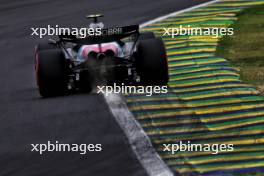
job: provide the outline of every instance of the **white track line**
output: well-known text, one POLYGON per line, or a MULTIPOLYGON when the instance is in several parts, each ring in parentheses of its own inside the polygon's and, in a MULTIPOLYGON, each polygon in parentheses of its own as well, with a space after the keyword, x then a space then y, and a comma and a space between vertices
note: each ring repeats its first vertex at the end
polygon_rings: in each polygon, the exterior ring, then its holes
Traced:
POLYGON ((111 111, 116 120, 124 132, 131 146, 139 161, 148 174, 150 176, 173 176, 173 174, 167 166, 156 152, 156 151, 152 145, 150 140, 138 122, 134 117, 127 107, 125 99, 122 95, 114 94, 107 95, 109 96, 104 95, 105 100, 108 104, 111 111))
MULTIPOLYGON (((133 115, 129 110, 126 104, 125 98, 120 94, 111 94, 107 96, 104 93, 104 97, 113 115, 128 139, 129 142, 137 158, 142 165, 144 169, 145 169, 149 176, 171 176, 175 175, 172 172, 160 157, 153 146, 149 138, 133 115)), ((140 25, 140 28, 144 27, 151 24, 165 19, 169 17, 173 16, 205 6, 216 2, 220 0, 215 0, 209 2, 194 6, 193 7, 178 11, 172 13, 155 19, 147 22, 140 25)))
POLYGON ((209 5, 217 2, 218 1, 220 0, 214 0, 212 1, 211 1, 204 3, 188 8, 174 12, 171 13, 164 16, 159 17, 152 20, 146 22, 140 25, 140 28, 142 28, 149 25, 163 20, 170 17, 178 15, 182 13, 184 13, 195 9, 209 5))

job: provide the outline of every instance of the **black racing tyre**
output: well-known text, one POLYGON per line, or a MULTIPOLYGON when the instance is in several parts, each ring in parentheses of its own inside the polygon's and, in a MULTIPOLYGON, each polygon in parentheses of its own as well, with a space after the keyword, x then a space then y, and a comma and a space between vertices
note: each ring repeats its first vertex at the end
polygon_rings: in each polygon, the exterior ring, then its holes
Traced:
POLYGON ((65 94, 67 89, 67 71, 66 62, 63 53, 58 49, 49 49, 51 50, 46 50, 38 52, 37 51, 36 58, 36 72, 37 82, 39 90, 40 95, 44 97, 56 96, 65 94))
POLYGON ((38 44, 35 49, 36 49, 36 52, 39 52, 45 50, 54 49, 58 49, 57 45, 52 43, 40 43, 42 44, 38 44))
POLYGON ((155 34, 152 32, 142 32, 144 33, 140 33, 139 38, 140 42, 142 40, 150 39, 154 39, 155 38, 155 34))
POLYGON ((78 88, 79 87, 81 91, 81 92, 86 93, 87 93, 91 92, 95 83, 94 84, 95 80, 94 82, 94 76, 92 72, 91 71, 90 69, 89 71, 87 70, 83 71, 80 74, 80 80, 78 88))
MULTIPOLYGON (((37 58, 36 55, 38 52, 46 50, 54 49, 58 49, 58 48, 56 44, 48 43, 41 43, 35 46, 35 50, 34 55, 35 53, 35 58, 37 58)), ((35 71, 36 69, 36 62, 37 62, 35 59, 35 71)))
POLYGON ((156 39, 147 39, 139 42, 137 52, 136 65, 137 71, 140 77, 141 83, 141 84, 146 85, 165 85, 167 84, 169 79, 168 74, 168 66, 166 53, 163 41, 158 38, 154 38, 156 39))

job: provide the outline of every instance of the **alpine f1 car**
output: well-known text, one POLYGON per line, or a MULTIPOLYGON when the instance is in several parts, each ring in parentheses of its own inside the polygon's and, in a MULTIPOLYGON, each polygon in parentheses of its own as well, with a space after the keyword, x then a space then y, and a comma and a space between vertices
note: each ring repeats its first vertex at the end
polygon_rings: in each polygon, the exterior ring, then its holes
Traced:
POLYGON ((105 84, 110 85, 114 83, 118 84, 133 85, 166 85, 168 81, 168 68, 166 52, 163 41, 159 38, 155 37, 154 33, 150 32, 139 32, 139 26, 137 25, 109 28, 102 28, 104 23, 98 22, 98 18, 103 15, 91 15, 87 18, 93 18, 93 22, 89 26, 94 28, 98 27, 102 27, 100 35, 90 35, 84 38, 69 34, 65 35, 59 35, 59 39, 50 41, 46 43, 37 45, 35 49, 35 68, 38 88, 41 96, 45 97, 61 95, 74 90, 82 90, 91 91, 96 84, 105 84))

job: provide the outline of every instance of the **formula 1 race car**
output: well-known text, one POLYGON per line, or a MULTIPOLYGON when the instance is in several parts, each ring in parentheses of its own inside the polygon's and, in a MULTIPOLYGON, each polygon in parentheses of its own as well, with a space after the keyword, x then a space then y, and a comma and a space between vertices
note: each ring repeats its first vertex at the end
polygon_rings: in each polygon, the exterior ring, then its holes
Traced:
POLYGON ((72 90, 80 90, 91 91, 95 85, 100 85, 105 84, 110 85, 114 83, 118 84, 133 85, 166 85, 168 81, 168 68, 166 52, 163 41, 159 38, 155 37, 154 33, 150 32, 139 32, 139 26, 137 25, 109 28, 103 28, 103 22, 98 22, 98 18, 103 15, 90 15, 86 18, 92 18, 93 22, 89 26, 93 28, 100 28, 100 35, 89 35, 83 38, 71 34, 59 35, 59 40, 51 40, 46 43, 37 45, 35 49, 35 66, 37 82, 40 95, 45 97, 61 95, 72 90))

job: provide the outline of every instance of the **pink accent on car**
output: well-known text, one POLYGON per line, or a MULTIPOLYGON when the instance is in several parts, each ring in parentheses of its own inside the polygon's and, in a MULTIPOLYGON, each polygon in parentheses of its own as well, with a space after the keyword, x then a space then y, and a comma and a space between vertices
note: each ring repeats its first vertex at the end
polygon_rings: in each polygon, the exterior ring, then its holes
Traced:
POLYGON ((105 52, 109 50, 113 51, 116 56, 118 55, 118 45, 115 43, 103 43, 105 44, 101 44, 101 50, 100 52, 100 48, 98 44, 90 45, 86 45, 82 46, 81 56, 84 58, 86 58, 88 54, 92 51, 97 53, 101 52, 105 52))

